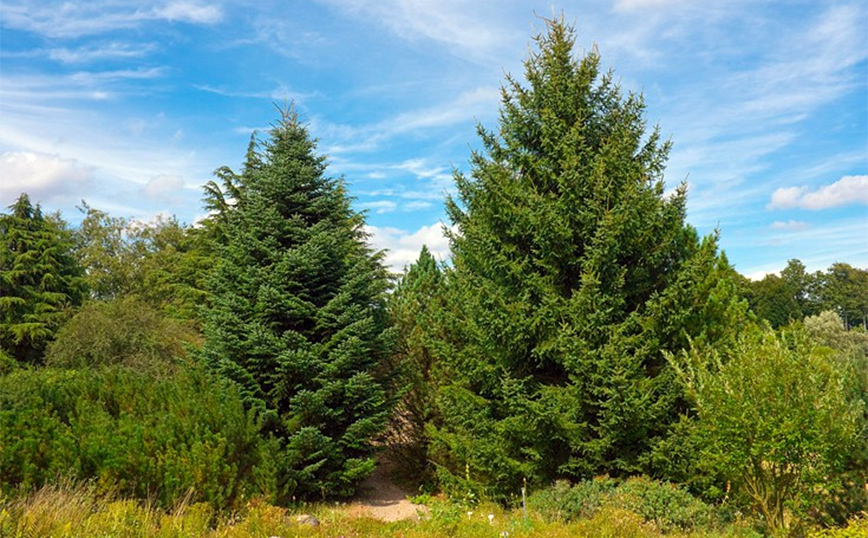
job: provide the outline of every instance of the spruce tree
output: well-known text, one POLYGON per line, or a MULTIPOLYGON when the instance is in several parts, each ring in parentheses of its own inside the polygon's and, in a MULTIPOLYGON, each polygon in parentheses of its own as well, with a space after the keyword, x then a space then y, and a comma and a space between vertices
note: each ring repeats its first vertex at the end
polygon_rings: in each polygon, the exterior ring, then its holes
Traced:
POLYGON ((415 482, 422 483, 431 480, 430 465, 427 459, 429 440, 426 426, 436 420, 436 376, 438 371, 435 356, 437 317, 444 304, 446 288, 443 273, 427 247, 423 245, 418 259, 404 273, 389 300, 390 319, 396 330, 396 342, 393 360, 397 393, 401 395, 391 421, 390 432, 391 449, 398 459, 401 470, 415 482))
POLYGON ((85 282, 82 268, 78 265, 72 253, 74 247, 71 235, 59 217, 44 215, 39 205, 33 206, 27 194, 22 194, 9 208, 10 214, 0 214, 0 351, 20 362, 31 364, 41 364, 46 347, 59 327, 71 314, 71 308, 81 304, 85 297, 85 282))
POLYGON ((267 137, 252 144, 241 175, 224 168, 218 173, 237 187, 218 222, 222 239, 210 285, 212 303, 206 316, 204 356, 210 365, 239 385, 248 405, 259 411, 265 431, 281 440, 278 489, 283 499, 349 495, 373 467, 371 439, 380 432, 388 416, 387 394, 380 368, 389 351, 390 332, 387 327, 384 293, 390 283, 380 255, 367 247, 363 216, 353 211, 342 181, 326 177, 326 157, 316 154, 316 145, 294 111, 286 109, 267 137))
POLYGON ((602 74, 596 50, 578 59, 573 56, 574 33, 562 20, 548 21, 548 32, 536 38, 538 48, 525 63, 526 85, 507 77, 497 133, 478 128, 484 151, 472 153, 470 177, 456 173, 457 197, 447 199, 447 212, 458 230, 450 235, 454 267, 448 277, 452 304, 442 313, 448 336, 440 344, 441 361, 452 377, 439 390, 440 423, 436 425, 431 454, 445 480, 463 488, 484 485, 500 495, 515 491, 523 478, 541 483, 559 477, 580 478, 602 473, 623 474, 650 470, 653 448, 684 407, 683 393, 666 364, 662 351, 684 348, 690 339, 717 341, 741 319, 745 306, 736 299, 731 267, 717 251, 716 237, 701 239, 685 221, 686 188, 664 195, 663 172, 670 144, 662 140, 657 129, 647 131, 642 96, 622 93, 611 73, 602 74))

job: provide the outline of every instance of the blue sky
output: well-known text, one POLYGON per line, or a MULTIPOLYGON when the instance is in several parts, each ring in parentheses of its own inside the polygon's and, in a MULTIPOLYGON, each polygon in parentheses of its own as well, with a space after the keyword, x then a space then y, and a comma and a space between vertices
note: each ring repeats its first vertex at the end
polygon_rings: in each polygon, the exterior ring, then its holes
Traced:
POLYGON ((358 209, 365 209, 374 245, 390 250, 388 260, 396 270, 415 259, 423 242, 444 258, 449 249, 441 234, 444 193, 452 191, 452 169, 467 170, 470 149, 478 146, 475 123, 495 129, 504 74, 522 75, 532 36, 545 29, 542 18, 560 14, 577 26, 579 52, 597 45, 605 67, 612 68, 624 89, 644 92, 650 121, 674 142, 666 177, 668 186, 689 183, 688 221, 705 234, 719 228, 722 247, 741 273, 755 276, 781 269, 789 258, 800 258, 810 270, 824 269, 837 260, 868 268, 868 4, 863 1, 616 0, 551 3, 527 1, 379 0, 274 1, 4 0, 0 7, 0 205, 6 207, 24 190, 49 210, 60 210, 72 224, 81 219, 74 207, 82 200, 113 215, 147 220, 162 212, 191 222, 202 216, 201 187, 221 165, 238 168, 253 129, 265 129, 278 116, 273 104, 293 100, 330 162, 330 174, 346 178, 358 209))

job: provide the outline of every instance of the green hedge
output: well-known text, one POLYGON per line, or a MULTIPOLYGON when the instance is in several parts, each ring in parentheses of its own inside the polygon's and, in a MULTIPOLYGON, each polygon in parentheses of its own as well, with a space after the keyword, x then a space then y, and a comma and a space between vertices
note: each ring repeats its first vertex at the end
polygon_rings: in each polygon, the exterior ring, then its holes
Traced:
POLYGON ((220 508, 234 506, 244 494, 268 495, 273 487, 273 464, 268 455, 273 452, 268 441, 262 441, 256 420, 244 409, 236 391, 200 371, 184 371, 171 378, 157 378, 124 368, 71 370, 46 368, 37 370, 15 370, 0 378, 0 487, 7 493, 35 488, 60 480, 91 481, 99 491, 144 499, 169 508, 187 495, 220 508))

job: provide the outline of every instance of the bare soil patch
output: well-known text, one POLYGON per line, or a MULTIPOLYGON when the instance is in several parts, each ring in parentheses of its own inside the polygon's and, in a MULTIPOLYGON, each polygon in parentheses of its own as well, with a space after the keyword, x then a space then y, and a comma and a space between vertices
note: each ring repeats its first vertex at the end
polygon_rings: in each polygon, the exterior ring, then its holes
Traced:
POLYGON ((396 483, 393 477, 394 465, 387 457, 380 457, 375 471, 361 484, 358 495, 351 501, 349 508, 351 513, 370 517, 387 522, 411 519, 417 519, 420 514, 427 513, 427 506, 415 504, 408 500, 410 493, 396 483))

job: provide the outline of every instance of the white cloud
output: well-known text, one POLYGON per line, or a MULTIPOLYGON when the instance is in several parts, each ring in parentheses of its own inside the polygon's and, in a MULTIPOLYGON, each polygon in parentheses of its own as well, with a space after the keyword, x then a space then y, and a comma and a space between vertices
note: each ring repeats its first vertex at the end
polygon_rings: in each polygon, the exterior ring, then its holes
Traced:
POLYGON ((180 176, 174 175, 159 175, 150 179, 141 189, 142 193, 151 200, 159 202, 172 202, 178 199, 178 194, 184 187, 184 181, 180 176))
POLYGON ((389 213, 395 211, 398 205, 393 201, 387 200, 380 200, 378 201, 367 202, 359 204, 362 209, 371 210, 378 214, 389 213))
POLYGON ((685 0, 615 0, 614 5, 614 10, 625 12, 650 9, 658 9, 685 3, 685 0))
POLYGON ((407 211, 414 211, 426 209, 430 208, 433 204, 427 201, 414 201, 406 203, 402 206, 402 210, 407 211))
POLYGON ((161 8, 157 8, 153 12, 155 18, 162 18, 171 21, 185 22, 195 24, 213 24, 221 21, 223 16, 222 12, 219 6, 213 5, 205 5, 193 2, 183 1, 178 2, 172 2, 161 8))
POLYGON ((0 87, 0 105, 4 109, 13 110, 31 106, 38 102, 49 102, 53 104, 60 100, 102 101, 126 93, 134 93, 143 92, 136 87, 164 75, 166 70, 157 67, 98 71, 79 71, 69 74, 20 75, 4 74, 3 83, 0 87))
POLYGON ((3 207, 7 206, 22 193, 27 192, 34 202, 49 202, 81 192, 92 184, 94 171, 92 167, 82 166, 76 159, 65 159, 58 156, 22 151, 0 153, 0 178, 2 178, 2 189, 0 189, 0 203, 3 207))
POLYGON ((782 230, 797 231, 806 229, 809 225, 803 221, 790 220, 788 221, 776 221, 771 224, 771 229, 782 230))
MULTIPOLYGON (((511 6, 484 2, 466 2, 462 0, 440 0, 436 2, 425 0, 383 0, 376 2, 361 0, 322 0, 327 4, 350 15, 366 17, 380 23, 400 38, 413 42, 426 39, 439 43, 460 58, 484 62, 498 61, 501 66, 500 57, 525 38, 526 29, 508 24, 507 12, 511 6)), ((528 7, 526 12, 533 8, 528 7)))
POLYGON ((443 234, 443 226, 440 222, 429 226, 423 226, 414 232, 409 232, 395 227, 386 227, 366 226, 366 231, 371 235, 369 242, 376 250, 386 249, 386 263, 393 272, 400 273, 406 267, 417 260, 422 247, 426 245, 433 256, 439 260, 445 260, 449 254, 449 241, 443 234))
POLYGON ((768 208, 775 209, 798 208, 812 210, 821 210, 855 204, 868 205, 868 175, 860 175, 858 176, 845 176, 836 182, 813 191, 803 186, 779 188, 773 192, 768 208))
POLYGON ((47 51, 48 57, 53 60, 68 64, 78 64, 110 59, 126 59, 142 57, 154 51, 156 47, 152 44, 142 43, 132 44, 115 42, 97 44, 78 48, 54 48, 47 51))
POLYGON ((221 7, 186 1, 169 2, 157 7, 146 1, 117 2, 104 0, 94 0, 87 2, 45 1, 36 6, 30 2, 7 0, 3 7, 3 24, 8 27, 32 32, 54 38, 74 38, 139 27, 143 22, 156 21, 180 22, 194 24, 213 24, 221 21, 223 17, 221 7))
POLYGON ((780 271, 772 271, 758 270, 760 271, 755 271, 745 276, 752 281, 758 281, 763 280, 766 276, 771 275, 778 275, 780 271))
POLYGON ((433 106, 410 110, 371 124, 359 125, 336 124, 314 117, 310 123, 312 131, 321 138, 335 141, 324 149, 330 155, 374 151, 383 142, 408 133, 419 136, 423 131, 455 126, 463 123, 472 124, 475 120, 495 113, 501 96, 499 88, 492 86, 481 86, 461 93, 456 97, 433 106))

